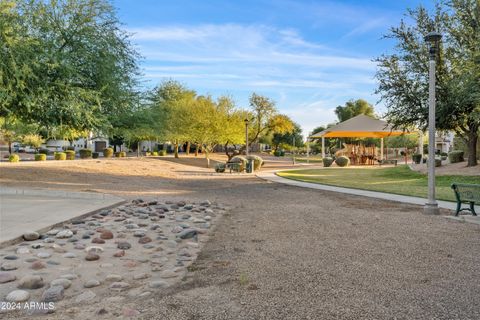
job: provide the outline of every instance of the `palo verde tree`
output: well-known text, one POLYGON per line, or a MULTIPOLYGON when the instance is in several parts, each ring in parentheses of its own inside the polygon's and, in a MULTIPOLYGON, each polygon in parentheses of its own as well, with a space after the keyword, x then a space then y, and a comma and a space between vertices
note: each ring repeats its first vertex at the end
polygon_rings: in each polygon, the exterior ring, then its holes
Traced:
POLYGON ((272 144, 274 151, 277 151, 281 145, 295 147, 301 147, 304 145, 301 127, 296 123, 292 121, 293 125, 293 130, 283 133, 273 133, 272 140, 272 144))
POLYGON ((157 87, 153 91, 150 97, 150 105, 149 109, 153 123, 153 128, 157 136, 162 137, 164 140, 173 142, 175 158, 178 158, 179 145, 184 142, 192 139, 192 131, 194 127, 195 120, 196 92, 188 89, 183 85, 176 81, 172 80, 168 80, 163 82, 157 87))
POLYGON ((408 11, 406 16, 414 22, 410 24, 403 20, 398 27, 393 27, 386 37, 396 41, 395 53, 383 55, 376 59, 378 66, 377 78, 379 83, 377 91, 387 108, 386 119, 397 128, 407 128, 413 126, 423 129, 427 127, 428 113, 428 50, 424 40, 425 35, 433 31, 441 32, 444 36, 437 58, 436 89, 437 108, 436 119, 438 130, 452 130, 465 141, 468 147, 468 166, 477 166, 476 149, 480 124, 480 57, 480 3, 476 0, 452 0, 439 3, 431 14, 423 7, 408 11))
POLYGON ((249 137, 249 146, 253 143, 259 142, 261 138, 267 138, 269 141, 274 133, 280 134, 292 133, 294 129, 294 124, 288 116, 278 113, 274 102, 269 98, 253 93, 250 98, 250 113, 249 117, 250 121, 249 128, 250 126, 249 137))

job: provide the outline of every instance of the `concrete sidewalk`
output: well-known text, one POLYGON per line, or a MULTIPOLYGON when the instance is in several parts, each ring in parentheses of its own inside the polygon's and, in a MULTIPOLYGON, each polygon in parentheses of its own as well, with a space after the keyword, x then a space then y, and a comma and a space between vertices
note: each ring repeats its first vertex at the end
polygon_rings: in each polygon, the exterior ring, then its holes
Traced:
MULTIPOLYGON (((387 193, 340 187, 298 181, 281 177, 275 174, 282 170, 278 170, 272 171, 259 172, 255 175, 262 179, 270 181, 294 186, 342 193, 381 199, 399 202, 419 205, 423 206, 426 202, 425 198, 416 197, 387 193)), ((460 221, 464 221, 472 223, 480 224, 480 218, 478 217, 467 216, 463 217, 447 216, 447 218, 460 221)), ((437 201, 440 208, 456 210, 456 202, 442 201, 437 201)), ((475 208, 477 212, 480 212, 480 208, 477 204, 475 208)))
POLYGON ((19 239, 25 231, 42 231, 50 228, 53 226, 96 211, 122 203, 124 200, 121 198, 105 194, 82 192, 68 192, 52 190, 34 189, 15 189, 2 187, 0 190, 0 248, 19 239))

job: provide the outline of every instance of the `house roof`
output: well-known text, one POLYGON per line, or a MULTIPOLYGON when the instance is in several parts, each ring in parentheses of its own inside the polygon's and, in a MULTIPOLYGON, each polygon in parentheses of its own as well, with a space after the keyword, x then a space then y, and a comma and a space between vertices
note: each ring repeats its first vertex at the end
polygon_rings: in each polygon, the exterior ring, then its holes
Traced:
POLYGON ((395 130, 385 121, 377 119, 364 115, 359 115, 340 123, 335 126, 328 128, 323 131, 310 136, 310 138, 319 138, 323 137, 327 138, 348 137, 358 137, 360 138, 365 137, 382 138, 390 136, 398 136, 406 133, 403 131, 395 130))

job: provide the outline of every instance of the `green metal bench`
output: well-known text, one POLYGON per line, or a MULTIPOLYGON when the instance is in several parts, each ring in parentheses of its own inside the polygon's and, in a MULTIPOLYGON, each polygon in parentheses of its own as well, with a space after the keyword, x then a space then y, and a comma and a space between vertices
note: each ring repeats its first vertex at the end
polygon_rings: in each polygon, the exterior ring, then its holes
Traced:
POLYGON ((237 162, 227 162, 226 165, 226 169, 227 167, 230 171, 230 173, 235 172, 240 172, 241 167, 241 163, 237 162))
POLYGON ((455 216, 458 216, 460 212, 465 210, 470 211, 472 215, 477 216, 475 209, 475 203, 480 203, 480 185, 474 184, 467 184, 454 183, 450 186, 454 190, 457 202, 457 207, 456 211, 455 216), (462 208, 462 203, 469 203, 469 208, 462 208))

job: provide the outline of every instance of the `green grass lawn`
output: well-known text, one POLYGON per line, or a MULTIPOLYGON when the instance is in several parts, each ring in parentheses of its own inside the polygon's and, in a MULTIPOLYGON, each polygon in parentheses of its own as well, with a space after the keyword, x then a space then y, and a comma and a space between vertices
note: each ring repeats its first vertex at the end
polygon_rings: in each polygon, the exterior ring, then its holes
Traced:
MULTIPOLYGON (((371 167, 367 168, 332 168, 301 170, 294 170, 279 172, 278 175, 285 178, 328 185, 391 193, 405 195, 421 197, 427 197, 427 175, 412 171, 408 166, 403 165, 398 167, 386 168, 371 167)), ((448 175, 448 176, 436 176, 436 198, 442 200, 455 201, 454 193, 450 186, 452 182, 480 184, 480 177, 476 176, 470 176, 448 175)))

